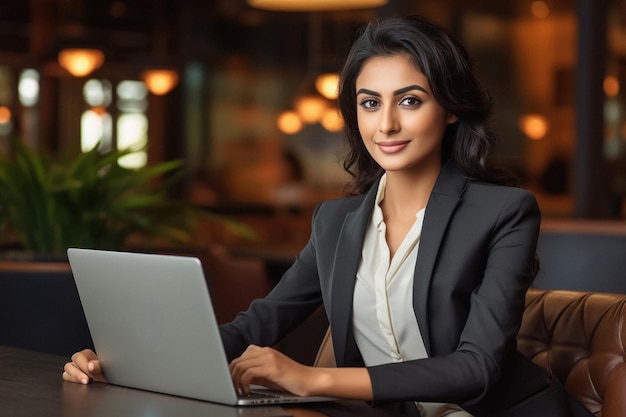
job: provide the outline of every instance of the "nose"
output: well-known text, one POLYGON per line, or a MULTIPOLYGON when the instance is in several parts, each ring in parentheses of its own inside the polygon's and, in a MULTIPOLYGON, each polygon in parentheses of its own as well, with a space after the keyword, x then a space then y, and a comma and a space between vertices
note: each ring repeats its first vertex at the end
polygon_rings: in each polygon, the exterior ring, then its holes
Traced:
POLYGON ((384 134, 388 135, 396 133, 400 130, 400 124, 394 107, 386 107, 381 113, 379 131, 384 134))

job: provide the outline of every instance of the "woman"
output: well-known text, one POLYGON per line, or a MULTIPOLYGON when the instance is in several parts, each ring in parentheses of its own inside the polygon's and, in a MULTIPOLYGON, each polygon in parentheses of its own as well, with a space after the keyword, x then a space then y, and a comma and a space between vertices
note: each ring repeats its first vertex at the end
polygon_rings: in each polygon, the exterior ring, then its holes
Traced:
MULTIPOLYGON (((495 138, 486 125, 492 99, 478 83, 465 50, 446 30, 424 19, 415 17, 370 24, 353 46, 341 74, 339 99, 351 150, 343 166, 353 175, 352 196, 321 203, 314 212, 310 241, 271 293, 220 329, 230 362, 233 380, 240 391, 248 392, 250 382, 274 386, 302 395, 323 394, 368 401, 410 415, 435 416, 568 416, 565 391, 548 374, 517 352, 515 339, 524 308, 524 295, 533 278, 540 214, 534 197, 522 189, 504 185, 506 179, 491 167, 495 138), (328 316, 338 368, 313 368, 298 363, 270 348, 323 303, 328 316)), ((89 350, 75 355, 64 371, 65 380, 87 383, 90 377, 101 378, 98 358, 89 350)))

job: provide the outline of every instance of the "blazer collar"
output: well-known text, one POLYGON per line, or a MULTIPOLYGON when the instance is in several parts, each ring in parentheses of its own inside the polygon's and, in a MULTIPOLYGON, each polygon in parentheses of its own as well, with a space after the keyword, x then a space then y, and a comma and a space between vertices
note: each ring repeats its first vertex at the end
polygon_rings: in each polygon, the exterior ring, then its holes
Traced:
MULTIPOLYGON (((353 292, 365 233, 375 202, 379 181, 377 181, 364 196, 362 203, 356 210, 347 214, 339 236, 334 262, 334 268, 332 280, 332 296, 330 313, 331 329, 338 366, 349 364, 360 358, 352 333, 353 292)), ((447 163, 443 166, 427 204, 415 272, 413 304, 416 315, 428 353, 430 354, 430 342, 427 315, 428 291, 435 261, 442 238, 451 215, 468 183, 468 179, 451 163, 447 163)))

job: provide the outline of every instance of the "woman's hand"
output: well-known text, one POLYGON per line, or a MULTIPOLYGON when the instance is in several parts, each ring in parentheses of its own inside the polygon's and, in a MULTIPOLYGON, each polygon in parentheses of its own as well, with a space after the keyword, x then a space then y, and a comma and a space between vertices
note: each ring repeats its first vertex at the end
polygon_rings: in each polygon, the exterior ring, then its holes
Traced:
POLYGON ((315 395, 316 372, 320 374, 319 369, 303 365, 291 359, 271 347, 261 347, 251 344, 242 355, 231 362, 230 371, 235 386, 240 393, 246 394, 250 391, 249 384, 255 384, 262 385, 274 389, 288 391, 295 394, 304 396, 309 395, 315 395))
POLYGON ((72 355, 71 362, 66 363, 64 367, 63 378, 65 381, 88 384, 94 381, 106 382, 106 380, 102 374, 102 371, 99 359, 93 351, 89 349, 85 349, 72 355))

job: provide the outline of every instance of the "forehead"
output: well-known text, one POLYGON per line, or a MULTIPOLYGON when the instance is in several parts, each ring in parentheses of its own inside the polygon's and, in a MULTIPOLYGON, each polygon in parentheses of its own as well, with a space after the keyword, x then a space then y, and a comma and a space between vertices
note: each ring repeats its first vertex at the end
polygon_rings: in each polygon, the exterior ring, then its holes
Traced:
POLYGON ((363 64, 360 72, 356 79, 356 86, 372 88, 377 85, 381 87, 388 86, 392 88, 405 86, 407 82, 415 83, 428 89, 429 85, 427 78, 409 57, 405 55, 391 55, 389 56, 377 56, 367 59, 363 64))

